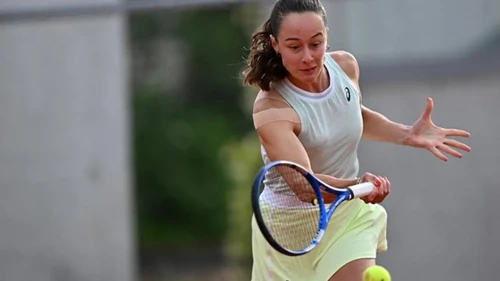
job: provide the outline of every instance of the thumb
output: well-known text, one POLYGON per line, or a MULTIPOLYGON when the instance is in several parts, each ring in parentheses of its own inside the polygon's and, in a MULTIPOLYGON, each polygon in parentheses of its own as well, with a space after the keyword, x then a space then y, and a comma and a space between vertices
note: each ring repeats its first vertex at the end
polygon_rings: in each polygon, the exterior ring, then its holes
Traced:
POLYGON ((377 186, 379 186, 381 183, 377 178, 376 176, 370 173, 365 173, 363 176, 363 182, 370 182, 377 186))
POLYGON ((427 100, 426 107, 423 113, 422 114, 421 118, 427 120, 431 119, 431 114, 434 106, 433 101, 434 100, 430 97, 428 97, 427 100))

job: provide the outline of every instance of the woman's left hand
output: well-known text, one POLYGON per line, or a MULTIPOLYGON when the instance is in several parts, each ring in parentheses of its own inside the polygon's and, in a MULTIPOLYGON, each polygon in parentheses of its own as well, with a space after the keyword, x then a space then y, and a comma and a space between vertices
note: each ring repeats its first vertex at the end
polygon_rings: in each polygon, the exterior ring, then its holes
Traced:
POLYGON ((470 147, 463 143, 449 137, 470 137, 470 133, 466 131, 457 129, 449 129, 438 127, 432 122, 431 115, 433 108, 433 100, 429 97, 427 100, 427 104, 426 108, 418 120, 413 125, 410 129, 408 138, 405 142, 407 145, 419 148, 424 148, 428 150, 441 160, 446 161, 449 159, 443 154, 443 152, 458 158, 462 158, 462 154, 455 149, 459 149, 470 153, 470 147))

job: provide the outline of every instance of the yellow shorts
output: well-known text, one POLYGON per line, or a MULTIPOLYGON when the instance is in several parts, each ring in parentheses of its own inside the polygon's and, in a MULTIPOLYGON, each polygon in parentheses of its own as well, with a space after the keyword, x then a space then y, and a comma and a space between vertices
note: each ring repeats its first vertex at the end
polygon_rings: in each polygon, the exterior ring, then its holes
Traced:
MULTIPOLYGON (((310 252, 302 256, 290 257, 279 253, 270 246, 262 235, 254 217, 252 217, 252 252, 253 256, 252 281, 326 281, 343 266, 351 261, 363 258, 376 258, 376 254, 387 250, 386 230, 387 220, 387 213, 381 205, 375 204, 366 204, 358 198, 341 204, 335 212, 319 245, 310 252)), ((299 222, 301 217, 298 212, 295 218, 288 217, 286 221, 299 222)), ((302 215, 308 210, 301 210, 302 215)))

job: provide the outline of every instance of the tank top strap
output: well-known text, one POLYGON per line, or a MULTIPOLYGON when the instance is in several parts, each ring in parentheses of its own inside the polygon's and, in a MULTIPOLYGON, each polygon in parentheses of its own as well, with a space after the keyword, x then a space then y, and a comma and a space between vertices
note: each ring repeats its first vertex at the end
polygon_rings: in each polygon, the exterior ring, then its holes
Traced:
POLYGON ((328 70, 330 71, 330 70, 334 72, 336 76, 337 76, 343 80, 343 82, 348 84, 352 87, 354 91, 358 92, 356 87, 353 82, 347 75, 345 72, 330 54, 326 54, 325 57, 325 64, 328 70))

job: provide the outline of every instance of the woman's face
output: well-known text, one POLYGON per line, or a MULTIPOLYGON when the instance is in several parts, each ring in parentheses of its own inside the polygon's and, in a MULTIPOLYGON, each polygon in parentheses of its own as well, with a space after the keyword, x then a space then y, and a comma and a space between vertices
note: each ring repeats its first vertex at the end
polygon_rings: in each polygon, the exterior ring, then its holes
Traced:
POLYGON ((272 38, 273 49, 281 55, 284 66, 293 78, 303 83, 311 83, 317 80, 318 76, 321 74, 327 45, 327 39, 326 28, 321 15, 313 12, 307 12, 303 13, 292 13, 287 15, 283 20, 278 34, 278 38, 272 38))

